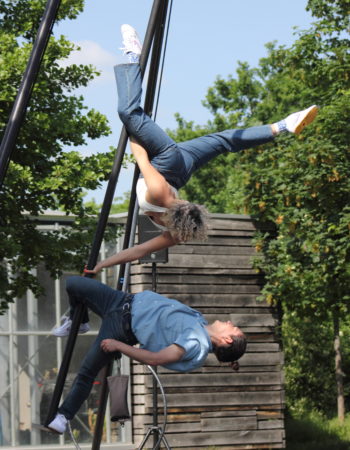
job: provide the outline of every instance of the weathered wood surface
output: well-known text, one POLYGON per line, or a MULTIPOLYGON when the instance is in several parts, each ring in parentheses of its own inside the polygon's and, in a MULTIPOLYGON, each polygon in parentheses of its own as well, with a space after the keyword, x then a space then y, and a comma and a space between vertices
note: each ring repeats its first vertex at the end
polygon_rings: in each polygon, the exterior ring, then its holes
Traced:
MULTIPOLYGON (((218 286, 214 285, 186 284, 187 285, 181 284, 162 284, 160 283, 157 287, 157 292, 168 297, 171 296, 178 297, 178 294, 183 294, 185 290, 189 293, 216 294, 218 290, 221 294, 226 293, 239 294, 250 293, 258 295, 260 292, 259 286, 255 285, 222 285, 218 286)), ((151 290, 152 286, 152 282, 150 279, 148 283, 144 283, 140 285, 133 285, 133 293, 143 292, 145 290, 151 290)))
MULTIPOLYGON (((203 275, 197 274, 195 277, 189 278, 189 276, 185 274, 177 275, 179 274, 172 274, 168 275, 164 274, 161 278, 158 283, 159 286, 175 283, 189 284, 194 283, 204 285, 215 285, 215 286, 223 284, 231 285, 244 284, 257 284, 261 285, 262 281, 254 277, 247 275, 242 275, 219 277, 216 275, 203 275)), ((144 273, 139 275, 135 275, 133 278, 133 284, 144 284, 149 282, 149 275, 144 273)))
POLYGON ((211 446, 223 446, 234 443, 237 445, 246 445, 251 444, 256 446, 248 447, 237 447, 240 448, 255 448, 262 449, 261 445, 265 444, 267 448, 272 448, 272 444, 278 444, 280 447, 276 446, 275 448, 280 448, 284 438, 284 434, 283 430, 242 430, 238 431, 213 432, 187 433, 165 433, 169 444, 172 448, 176 447, 183 448, 200 448, 205 449, 211 446), (191 435, 191 442, 189 440, 191 435), (266 443, 270 443, 267 446, 266 443))
MULTIPOLYGON (((261 405, 273 405, 282 403, 280 391, 265 391, 259 390, 238 392, 234 391, 223 392, 211 390, 211 392, 204 392, 206 391, 186 393, 182 391, 177 393, 167 393, 167 400, 172 407, 184 407, 188 406, 193 407, 211 405, 215 404, 219 406, 232 406, 230 405, 240 406, 244 405, 255 406, 257 403, 261 405)), ((141 398, 135 395, 135 402, 145 401, 145 406, 152 407, 152 394, 147 394, 141 398)))
MULTIPOLYGON (((162 384, 164 388, 176 387, 177 389, 180 383, 182 388, 186 387, 213 386, 245 386, 281 385, 281 374, 277 372, 276 373, 266 372, 262 372, 260 373, 253 373, 249 374, 245 373, 234 373, 228 383, 227 373, 221 373, 211 374, 203 373, 193 378, 192 373, 182 374, 167 373, 162 376, 162 384)), ((133 378, 134 386, 140 384, 144 389, 148 388, 152 389, 152 380, 151 376, 135 375, 133 378)))
MULTIPOLYGON (((183 244, 169 249, 169 263, 157 265, 157 293, 176 299, 202 312, 208 321, 229 319, 242 328, 248 339, 247 353, 240 359, 240 372, 234 373, 228 365, 219 363, 211 353, 203 366, 188 374, 181 374, 159 367, 158 372, 167 395, 168 411, 168 425, 165 436, 173 450, 219 448, 236 450, 285 448, 283 416, 284 402, 283 377, 283 357, 275 331, 277 317, 274 309, 258 298, 264 277, 252 267, 252 258, 255 253, 253 242, 256 225, 245 216, 215 215, 211 222, 208 241, 183 244)), ((134 362, 131 367, 132 377, 132 397, 133 429, 135 444, 139 444, 152 422, 152 379, 147 368, 134 362)), ((131 267, 131 291, 135 293, 152 289, 151 264, 142 265, 134 263, 131 267)), ((159 394, 159 424, 163 421, 161 396, 159 394)))

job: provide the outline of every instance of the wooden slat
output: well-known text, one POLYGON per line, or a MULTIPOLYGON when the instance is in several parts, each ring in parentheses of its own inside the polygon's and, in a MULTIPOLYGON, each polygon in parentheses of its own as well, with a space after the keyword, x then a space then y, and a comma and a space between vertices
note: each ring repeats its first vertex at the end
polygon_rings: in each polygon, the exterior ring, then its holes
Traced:
MULTIPOLYGON (((191 375, 221 373, 229 374, 231 377, 234 373, 229 365, 223 363, 219 364, 214 361, 210 365, 210 361, 207 359, 204 365, 196 370, 190 372, 191 375)), ((239 373, 243 373, 247 374, 259 372, 268 372, 273 373, 277 372, 281 373, 281 364, 276 364, 272 365, 260 365, 256 366, 250 365, 240 365, 239 373)), ((132 371, 133 375, 140 375, 144 374, 144 370, 142 365, 132 365, 132 371)), ((175 372, 158 366, 158 371, 160 375, 167 374, 174 374, 175 372)), ((283 357, 281 354, 280 359, 283 363, 283 357)), ((282 376, 283 372, 282 371, 281 378, 283 378, 282 376)))
POLYGON ((208 418, 213 417, 211 418, 228 417, 236 417, 257 416, 257 412, 254 408, 253 410, 249 410, 231 411, 221 411, 209 412, 201 413, 200 417, 203 418, 208 418))
MULTIPOLYGON (((280 391, 248 391, 246 392, 231 392, 228 394, 227 392, 203 393, 191 393, 167 394, 167 401, 170 407, 183 406, 204 406, 213 404, 222 405, 254 405, 258 404, 265 405, 280 403, 281 399, 280 391)), ((145 394, 145 406, 152 406, 152 395, 145 394)), ((137 398, 139 397, 135 395, 135 402, 138 403, 137 398)))
POLYGON ((256 430, 258 425, 256 416, 251 417, 234 417, 226 418, 222 417, 218 419, 212 418, 201 419, 201 430, 206 432, 211 431, 217 432, 220 431, 250 430, 256 430))
MULTIPOLYGON (((271 314, 235 314, 233 313, 229 315, 232 322, 238 326, 243 328, 246 327, 256 327, 260 326, 265 327, 273 327, 278 324, 271 314)), ((227 320, 227 315, 223 316, 220 314, 206 314, 205 317, 208 321, 210 323, 218 319, 223 321, 227 320)))
POLYGON ((171 447, 177 446, 180 447, 187 447, 194 446, 191 448, 202 446, 202 448, 206 448, 211 445, 229 445, 233 443, 238 444, 259 444, 268 442, 270 444, 282 442, 284 435, 283 430, 245 430, 241 431, 228 431, 224 433, 220 432, 215 433, 213 432, 189 433, 167 434, 166 437, 171 447))
POLYGON ((197 306, 211 306, 216 308, 223 307, 227 306, 233 308, 240 307, 244 307, 248 308, 252 306, 256 308, 266 308, 267 306, 266 302, 261 302, 256 299, 258 293, 230 294, 224 294, 222 292, 218 293, 213 293, 215 294, 207 293, 205 296, 201 294, 189 293, 184 294, 178 293, 176 299, 187 304, 188 305, 195 308, 197 306))
POLYGON ((217 230, 210 230, 210 228, 208 234, 209 236, 213 235, 221 237, 225 236, 226 237, 246 236, 250 236, 253 237, 254 235, 254 230, 242 230, 240 233, 240 230, 221 230, 215 229, 217 230))
POLYGON ((258 422, 258 429, 283 429, 284 427, 284 421, 282 420, 264 420, 258 422))
MULTIPOLYGON (((196 413, 194 414, 167 414, 167 423, 169 424, 186 423, 184 422, 191 423, 200 423, 202 414, 196 413)), ((133 426, 139 428, 145 425, 149 425, 153 424, 153 417, 150 415, 133 415, 133 426)), ((158 422, 163 425, 164 422, 164 417, 162 413, 158 413, 158 422)), ((256 416, 256 411, 255 414, 256 416)))
POLYGON ((256 231, 256 228, 254 224, 249 220, 229 220, 231 221, 216 219, 212 219, 210 222, 210 230, 225 230, 223 231, 232 230, 232 231, 243 230, 256 231))
MULTIPOLYGON (((217 286, 207 285, 171 285, 169 284, 165 285, 161 284, 157 286, 157 292, 163 295, 165 294, 169 297, 176 294, 193 293, 202 293, 215 294, 219 289, 221 293, 241 294, 242 293, 257 294, 261 293, 260 292, 259 286, 253 285, 232 285, 226 286, 224 285, 219 288, 217 286)), ((152 286, 150 282, 149 284, 132 285, 132 292, 135 293, 143 292, 145 290, 151 290, 152 286)))
MULTIPOLYGON (((163 285, 171 283, 175 284, 179 283, 186 284, 192 284, 213 285, 220 289, 220 285, 224 284, 228 285, 247 284, 257 284, 261 285, 261 281, 259 278, 248 276, 230 276, 220 277, 213 275, 208 275, 204 274, 191 277, 187 275, 169 274, 163 275, 158 275, 158 281, 157 283, 158 287, 163 285)), ((133 284, 152 283, 152 273, 149 274, 141 274, 133 276, 133 284)))
MULTIPOLYGON (((192 374, 164 374, 161 379, 164 388, 168 388, 173 387, 182 389, 189 386, 202 386, 209 387, 220 386, 224 387, 231 386, 260 386, 264 385, 269 386, 276 385, 281 386, 281 377, 279 373, 264 372, 262 373, 253 373, 249 374, 243 373, 234 373, 229 379, 226 373, 206 374, 205 373, 195 376, 192 374)), ((138 376, 134 378, 134 383, 143 382, 147 388, 152 387, 152 380, 149 375, 145 379, 138 376)))
POLYGON ((228 257, 239 255, 242 256, 247 255, 252 256, 256 254, 256 250, 251 245, 243 246, 226 246, 228 245, 222 246, 218 245, 214 246, 204 245, 186 245, 182 246, 176 246, 171 249, 171 254, 192 255, 206 255, 210 256, 217 255, 225 255, 228 257))
MULTIPOLYGON (((247 352, 240 358, 239 362, 241 367, 245 366, 266 365, 279 365, 283 363, 283 357, 280 352, 268 353, 249 353, 247 352)), ((217 366, 218 362, 216 358, 213 354, 210 354, 204 363, 207 365, 212 365, 217 366)))
POLYGON ((175 254, 169 253, 169 259, 168 266, 183 267, 203 267, 210 268, 208 267, 243 268, 251 268, 251 257, 247 255, 234 255, 230 256, 222 255, 214 255, 210 258, 206 255, 189 255, 175 254))
MULTIPOLYGON (((218 276, 233 275, 246 275, 253 276, 258 278, 263 276, 256 272, 256 270, 250 267, 246 268, 230 268, 230 269, 223 267, 212 267, 208 268, 204 267, 179 267, 167 266, 166 264, 158 263, 157 266, 157 272, 159 277, 168 274, 180 274, 185 275, 189 277, 199 275, 214 275, 218 276)), ((131 264, 131 274, 152 274, 152 269, 151 264, 143 264, 131 264)))

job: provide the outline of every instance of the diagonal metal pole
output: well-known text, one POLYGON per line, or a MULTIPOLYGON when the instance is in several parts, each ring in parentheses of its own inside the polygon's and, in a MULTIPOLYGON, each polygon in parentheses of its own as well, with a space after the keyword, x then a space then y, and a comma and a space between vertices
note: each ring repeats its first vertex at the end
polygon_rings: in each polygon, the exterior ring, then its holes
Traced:
POLYGON ((14 151, 18 134, 22 124, 29 101, 31 96, 32 90, 37 78, 43 56, 45 52, 47 45, 57 14, 61 0, 48 0, 46 6, 38 31, 29 60, 20 85, 2 140, 0 150, 0 189, 1 189, 13 151, 14 151))
MULTIPOLYGON (((155 94, 159 69, 162 46, 163 39, 168 6, 169 0, 163 0, 157 12, 156 20, 157 24, 154 37, 150 67, 146 91, 144 110, 148 115, 152 115, 155 94)), ((113 361, 104 368, 101 390, 99 400, 99 407, 96 422, 93 441, 91 450, 99 450, 102 437, 105 413, 108 395, 107 378, 112 372, 113 361)), ((130 241, 134 239, 130 234, 133 225, 132 221, 134 216, 134 210, 136 203, 136 184, 139 174, 139 170, 136 165, 134 173, 133 182, 130 201, 123 248, 128 248, 130 241)), ((121 289, 125 271, 125 263, 120 267, 120 274, 117 289, 121 289)))
MULTIPOLYGON (((98 222, 87 266, 90 269, 96 265, 102 241, 114 195, 115 189, 117 183, 128 138, 125 128, 123 128, 120 137, 114 162, 98 222)), ((45 424, 47 426, 54 418, 59 405, 73 352, 76 338, 83 314, 84 310, 84 305, 80 304, 75 310, 69 337, 68 338, 60 369, 57 378, 53 395, 45 424)), ((159 16, 159 12, 163 6, 164 0, 154 0, 150 17, 144 41, 140 61, 141 70, 143 75, 146 67, 147 61, 156 27, 159 16)))

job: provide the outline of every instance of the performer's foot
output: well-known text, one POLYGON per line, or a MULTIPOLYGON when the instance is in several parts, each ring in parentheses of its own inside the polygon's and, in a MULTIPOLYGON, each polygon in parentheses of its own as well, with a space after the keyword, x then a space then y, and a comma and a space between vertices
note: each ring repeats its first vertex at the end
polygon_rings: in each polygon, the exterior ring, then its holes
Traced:
MULTIPOLYGON (((65 316, 61 317, 65 321, 58 327, 53 328, 52 333, 55 336, 60 337, 64 337, 69 335, 72 323, 72 321, 69 317, 65 316)), ((87 333, 90 329, 89 323, 86 322, 81 324, 79 329, 79 333, 82 334, 87 333)))
POLYGON ((67 425, 68 421, 64 415, 59 413, 57 413, 54 419, 49 423, 47 427, 49 430, 59 434, 63 434, 66 430, 67 425))
POLYGON ((284 131, 288 131, 292 133, 298 134, 308 125, 313 122, 318 112, 318 107, 315 105, 313 105, 308 108, 304 110, 291 114, 276 124, 279 132, 284 131))
POLYGON ((121 32, 123 39, 123 45, 124 47, 120 50, 124 50, 124 54, 132 53, 139 56, 141 54, 142 46, 140 40, 136 31, 133 27, 127 24, 125 24, 121 26, 121 32))

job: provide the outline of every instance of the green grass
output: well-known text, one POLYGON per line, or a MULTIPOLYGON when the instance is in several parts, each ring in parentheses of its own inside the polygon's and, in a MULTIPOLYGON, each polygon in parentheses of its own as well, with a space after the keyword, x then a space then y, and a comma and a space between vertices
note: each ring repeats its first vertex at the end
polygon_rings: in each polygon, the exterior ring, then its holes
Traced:
MULTIPOLYGON (((286 450, 350 450, 350 414, 347 415, 343 424, 339 423, 338 419, 328 419, 319 413, 313 412, 301 414, 299 417, 288 417, 285 422, 286 434, 286 450)), ((219 447, 212 446, 205 449, 207 450, 219 450, 219 447)))
POLYGON ((317 412, 312 412, 299 418, 287 418, 285 425, 286 431, 287 450, 350 450, 350 414, 346 416, 345 422, 341 425, 337 419, 333 419, 329 420, 317 412))

